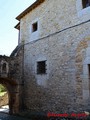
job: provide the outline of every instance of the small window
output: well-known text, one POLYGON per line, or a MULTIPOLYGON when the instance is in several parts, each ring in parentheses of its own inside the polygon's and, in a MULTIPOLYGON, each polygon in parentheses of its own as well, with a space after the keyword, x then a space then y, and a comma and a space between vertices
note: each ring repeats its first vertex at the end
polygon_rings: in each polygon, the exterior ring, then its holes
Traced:
POLYGON ((84 8, 89 7, 90 5, 90 0, 82 0, 83 9, 84 8))
POLYGON ((5 71, 6 71, 6 63, 3 63, 2 70, 5 71))
POLYGON ((40 61, 38 62, 37 63, 37 74, 46 74, 46 61, 40 61))
POLYGON ((37 31, 38 27, 38 23, 36 22, 32 24, 32 32, 33 32, 37 31))
POLYGON ((90 64, 88 64, 88 68, 89 80, 90 78, 90 64))

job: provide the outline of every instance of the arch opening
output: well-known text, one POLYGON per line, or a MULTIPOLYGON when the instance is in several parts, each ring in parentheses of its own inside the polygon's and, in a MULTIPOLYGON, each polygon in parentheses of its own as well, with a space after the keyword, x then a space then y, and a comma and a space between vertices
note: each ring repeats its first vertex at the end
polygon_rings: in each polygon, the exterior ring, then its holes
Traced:
POLYGON ((17 114, 19 111, 19 87, 16 81, 11 79, 5 78, 0 78, 0 83, 3 87, 4 86, 5 89, 7 93, 8 102, 7 106, 6 106, 8 110, 6 111, 10 114, 17 114))
POLYGON ((9 93, 7 89, 4 85, 0 84, 0 112, 10 113, 9 112, 9 93))

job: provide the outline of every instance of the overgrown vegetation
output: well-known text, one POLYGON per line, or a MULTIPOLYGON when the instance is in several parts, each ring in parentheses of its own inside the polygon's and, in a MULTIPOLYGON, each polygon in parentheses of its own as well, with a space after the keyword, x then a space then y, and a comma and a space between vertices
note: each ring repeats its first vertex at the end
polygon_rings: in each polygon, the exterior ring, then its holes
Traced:
POLYGON ((0 92, 6 92, 6 88, 0 84, 0 92))
POLYGON ((0 84, 0 96, 3 96, 6 92, 6 88, 0 84))

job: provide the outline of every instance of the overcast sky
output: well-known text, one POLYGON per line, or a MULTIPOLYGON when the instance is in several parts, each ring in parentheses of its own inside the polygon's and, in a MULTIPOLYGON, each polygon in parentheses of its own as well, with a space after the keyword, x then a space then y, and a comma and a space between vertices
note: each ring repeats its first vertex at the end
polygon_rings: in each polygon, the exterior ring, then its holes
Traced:
POLYGON ((14 27, 18 22, 15 18, 24 10, 28 7, 34 2, 37 0, 0 0, 0 54, 3 55, 7 55, 9 56, 14 48, 17 46, 18 42, 18 29, 17 31, 14 27))

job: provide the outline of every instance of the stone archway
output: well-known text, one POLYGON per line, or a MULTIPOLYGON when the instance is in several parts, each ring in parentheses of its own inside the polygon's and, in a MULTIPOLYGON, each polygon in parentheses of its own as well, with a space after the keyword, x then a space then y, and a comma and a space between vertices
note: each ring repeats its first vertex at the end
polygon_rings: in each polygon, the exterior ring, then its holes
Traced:
POLYGON ((9 113, 11 114, 15 114, 19 112, 19 88, 18 83, 14 80, 7 78, 0 78, 0 84, 1 84, 6 87, 7 91, 8 91, 9 101, 9 113))

